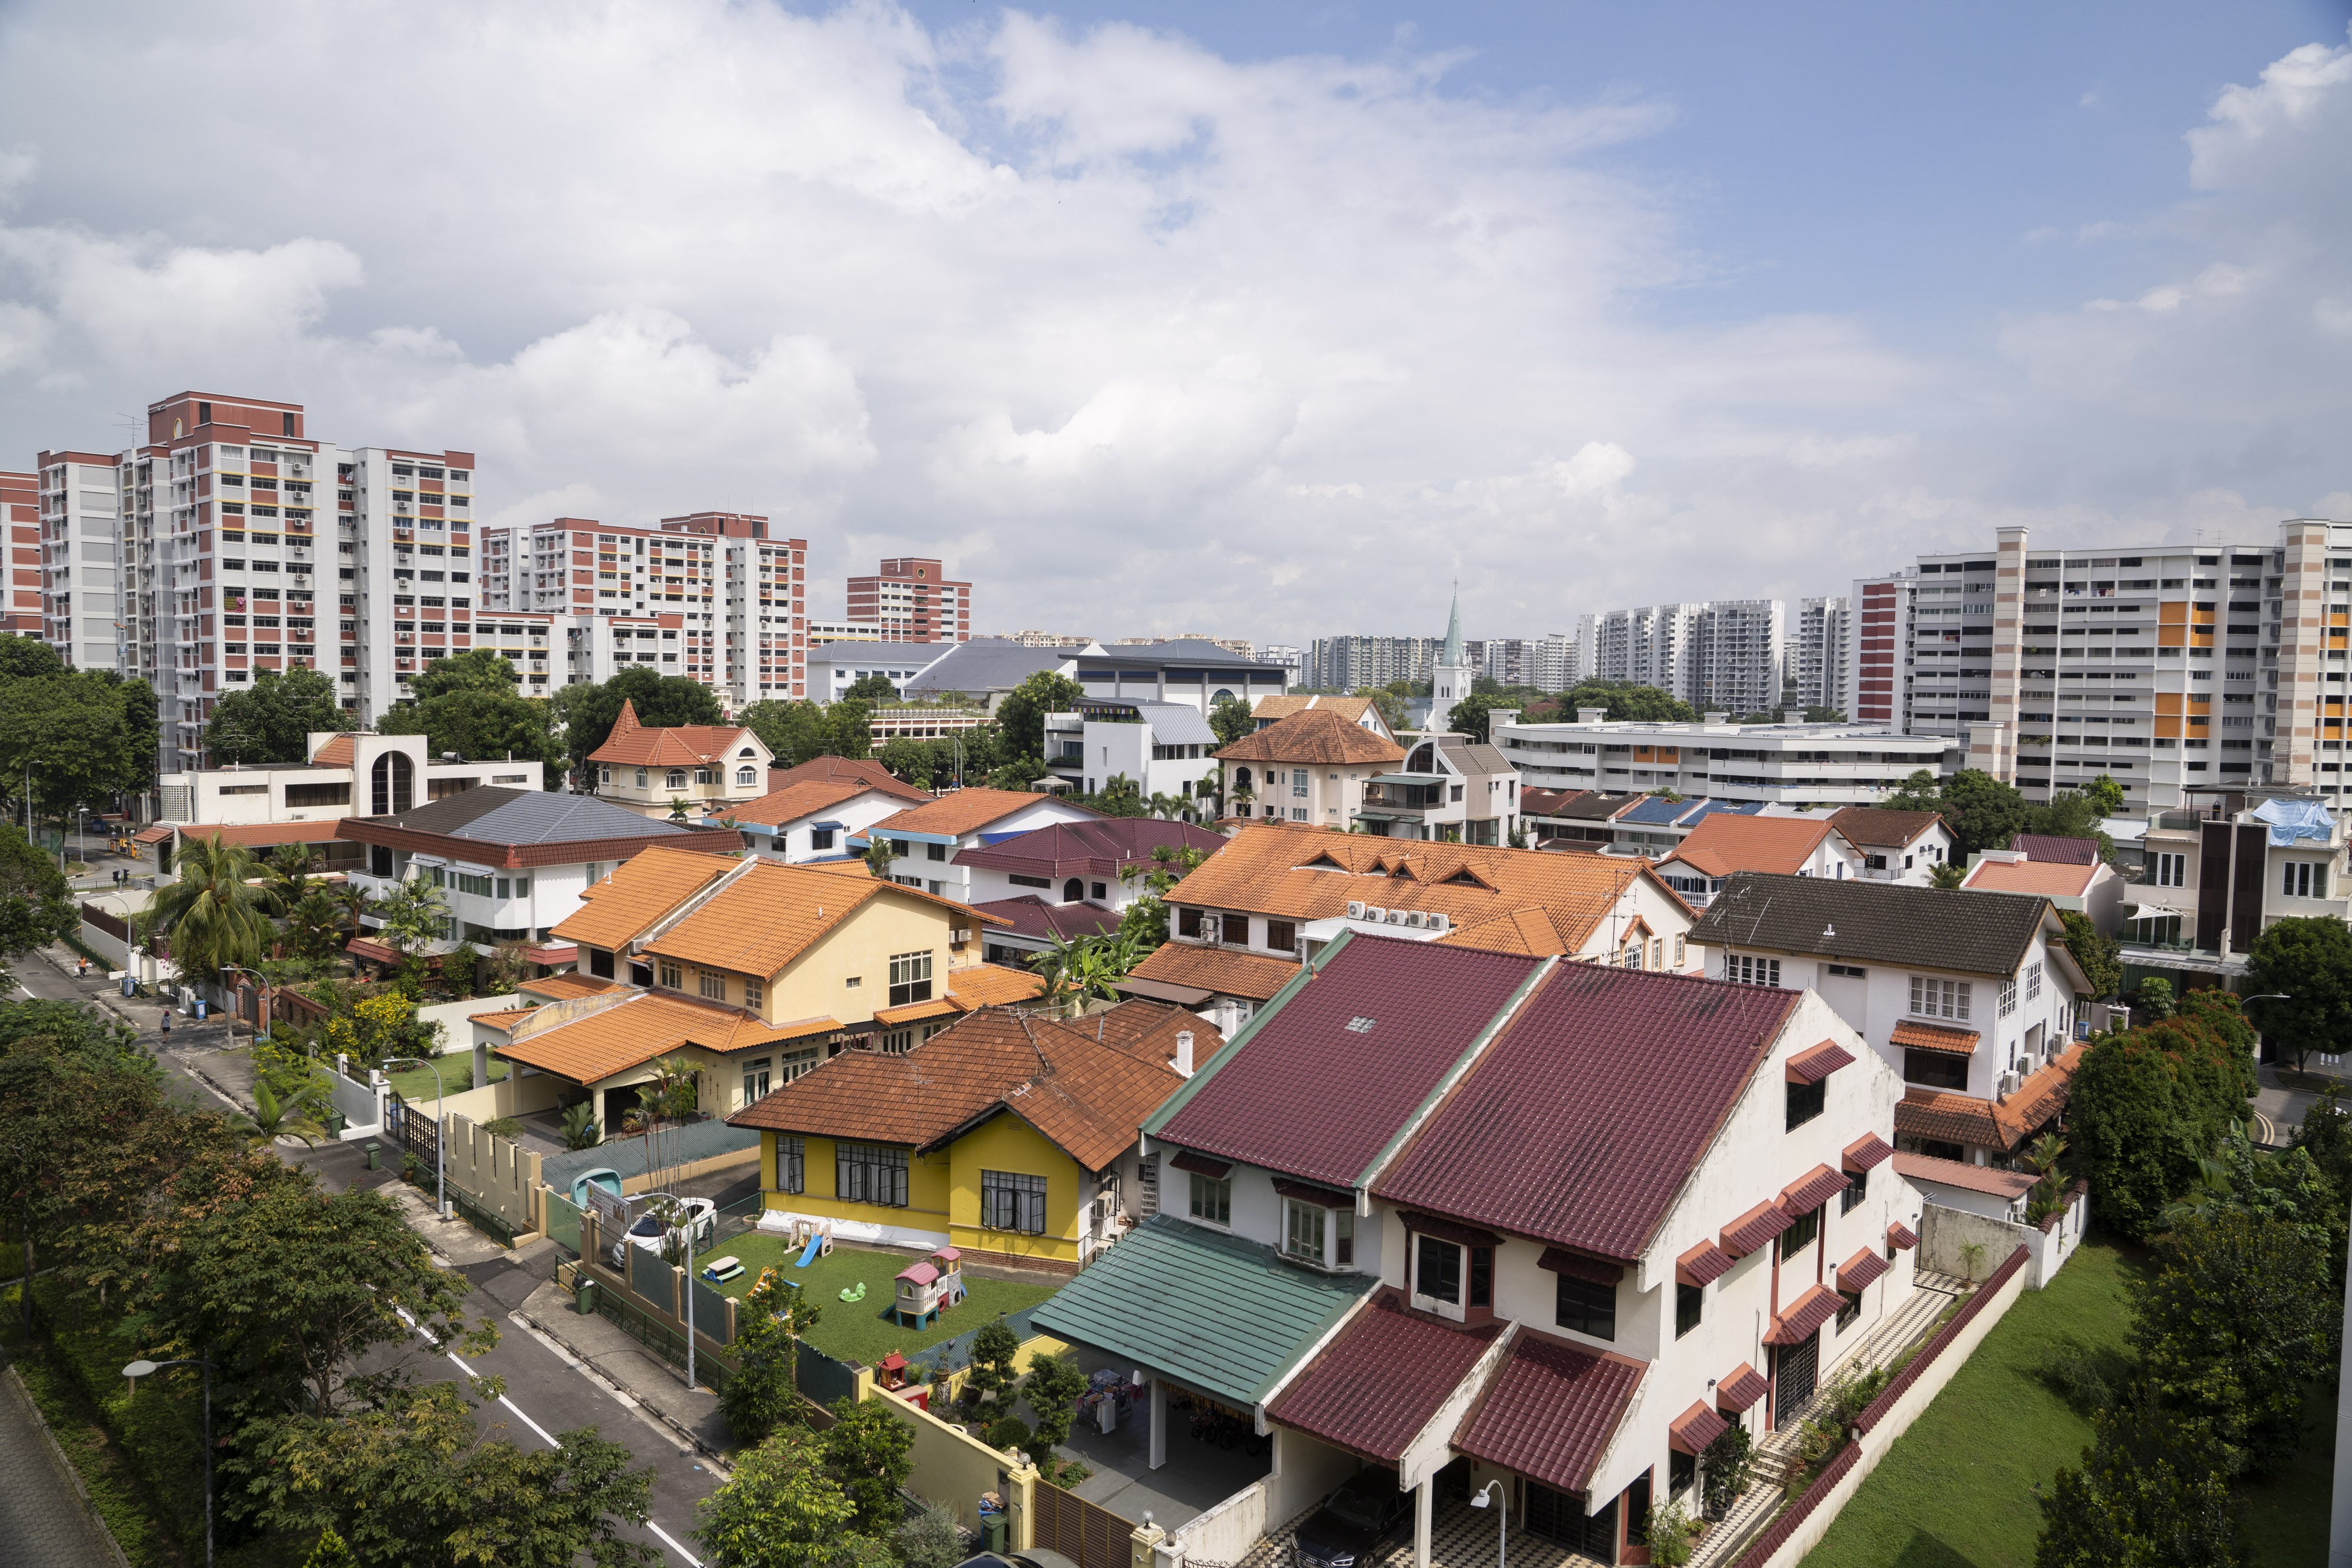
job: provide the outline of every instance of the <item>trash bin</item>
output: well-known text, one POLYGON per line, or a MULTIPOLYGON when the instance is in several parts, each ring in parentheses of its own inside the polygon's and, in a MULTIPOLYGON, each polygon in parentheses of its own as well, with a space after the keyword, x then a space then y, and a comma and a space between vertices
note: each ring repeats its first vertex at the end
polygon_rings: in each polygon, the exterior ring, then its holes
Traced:
POLYGON ((992 1512, 982 1516, 986 1533, 988 1552, 1001 1557, 1006 1550, 1006 1516, 1000 1512, 992 1512))
POLYGON ((575 1310, 581 1315, 593 1315, 597 1310, 597 1281, 583 1270, 576 1285, 575 1310))
POLYGON ((372 1171, 379 1168, 379 1158, 382 1145, 376 1142, 369 1141, 364 1145, 367 1169, 372 1171))

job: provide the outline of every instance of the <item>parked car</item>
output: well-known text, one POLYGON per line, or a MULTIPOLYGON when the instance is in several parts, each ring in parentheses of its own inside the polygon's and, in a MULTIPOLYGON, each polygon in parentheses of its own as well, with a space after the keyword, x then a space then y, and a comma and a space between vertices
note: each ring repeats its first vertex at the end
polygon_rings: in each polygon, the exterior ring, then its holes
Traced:
POLYGON ((688 1229, 695 1250, 703 1249, 715 1239, 715 1203, 704 1197, 677 1198, 671 1195, 647 1195, 644 1207, 624 1236, 614 1240, 607 1251, 614 1269, 625 1271, 629 1266, 625 1249, 635 1247, 660 1253, 667 1238, 681 1228, 688 1229))
POLYGON ((1297 1529, 1294 1542, 1298 1568, 1359 1568, 1406 1524, 1413 1504, 1412 1494, 1401 1490, 1396 1472, 1376 1465, 1359 1471, 1297 1529))

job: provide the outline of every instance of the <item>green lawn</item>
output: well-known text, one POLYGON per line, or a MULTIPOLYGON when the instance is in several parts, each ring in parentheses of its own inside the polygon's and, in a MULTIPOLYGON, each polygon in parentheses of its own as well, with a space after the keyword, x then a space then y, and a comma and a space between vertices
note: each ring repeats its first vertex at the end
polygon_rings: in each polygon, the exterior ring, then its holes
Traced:
POLYGON ((774 1264, 787 1279, 800 1284, 822 1308, 821 1320, 807 1340, 818 1349, 838 1360, 873 1364, 894 1349, 908 1354, 982 1325, 997 1315, 1033 1306, 1051 1296, 1058 1287, 984 1279, 967 1273, 968 1299, 942 1314, 928 1332, 900 1327, 881 1315, 894 1297, 896 1274, 918 1260, 908 1253, 859 1249, 838 1243, 830 1256, 815 1259, 804 1271, 792 1267, 798 1255, 781 1236, 748 1231, 698 1258, 698 1269, 712 1258, 730 1254, 742 1260, 746 1273, 720 1289, 739 1298, 755 1284, 762 1268, 774 1264), (839 1301, 838 1291, 866 1283, 865 1299, 853 1305, 839 1301))
POLYGON ((2048 1483, 2061 1466, 2075 1466, 2091 1436, 2090 1422, 2067 1406, 2039 1374, 2053 1354, 2069 1346, 2091 1354, 2121 1353, 2125 1342, 2126 1288, 2134 1268, 2112 1244, 2096 1239, 2084 1244, 2045 1291, 2026 1291, 1859 1489, 1804 1568, 2031 1568, 2041 1519, 2032 1487, 2048 1483))
MULTIPOLYGON (((387 1074, 388 1082, 405 1102, 430 1102, 437 1097, 433 1071, 422 1066, 403 1069, 387 1074)), ((452 1094, 458 1092, 460 1081, 470 1079, 472 1065, 471 1051, 450 1052, 436 1060, 443 1082, 452 1094)), ((488 1082, 495 1083, 506 1078, 509 1070, 508 1062, 494 1057, 489 1061, 488 1082)))

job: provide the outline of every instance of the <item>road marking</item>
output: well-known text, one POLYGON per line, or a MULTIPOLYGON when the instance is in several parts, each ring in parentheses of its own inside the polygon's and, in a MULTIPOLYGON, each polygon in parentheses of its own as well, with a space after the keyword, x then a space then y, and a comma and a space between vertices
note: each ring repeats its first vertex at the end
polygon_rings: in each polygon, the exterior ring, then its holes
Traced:
POLYGON ((701 1568, 700 1561, 672 1537, 656 1522, 648 1518, 646 1526, 677 1553, 684 1559, 690 1568, 701 1568))

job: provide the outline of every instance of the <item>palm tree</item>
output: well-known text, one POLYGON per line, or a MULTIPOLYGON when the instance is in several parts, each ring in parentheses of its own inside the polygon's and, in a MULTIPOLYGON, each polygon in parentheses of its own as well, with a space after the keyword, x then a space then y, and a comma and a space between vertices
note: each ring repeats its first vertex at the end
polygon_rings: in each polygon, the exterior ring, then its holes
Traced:
POLYGON ((310 887, 284 914, 284 928, 289 946, 298 956, 319 959, 331 953, 342 938, 345 926, 345 906, 323 887, 310 887))
POLYGON ((1957 862, 1942 861, 1930 868, 1931 885, 1941 890, 1955 890, 1960 887, 1967 875, 1965 868, 1957 862))
POLYGON ((317 1137, 325 1135, 325 1128, 309 1114, 318 1091, 316 1084, 306 1085, 280 1098, 266 1082, 257 1078, 252 1089, 256 1112, 245 1119, 247 1142, 257 1148, 268 1145, 281 1136, 294 1137, 308 1146, 314 1145, 317 1137))
POLYGON ((259 865, 248 848, 215 838, 184 840, 175 860, 176 880, 160 887, 142 923, 142 938, 169 937, 172 959, 184 980, 216 979, 224 965, 251 966, 264 952, 274 932, 263 911, 263 895, 249 883, 259 874, 259 865))
POLYGON ((316 869, 314 854, 308 843, 292 843, 281 845, 262 868, 268 880, 262 891, 271 914, 283 919, 305 895, 316 869))
POLYGON ((413 957, 443 935, 449 912, 445 894, 420 874, 410 878, 373 905, 383 936, 405 957, 413 957))

